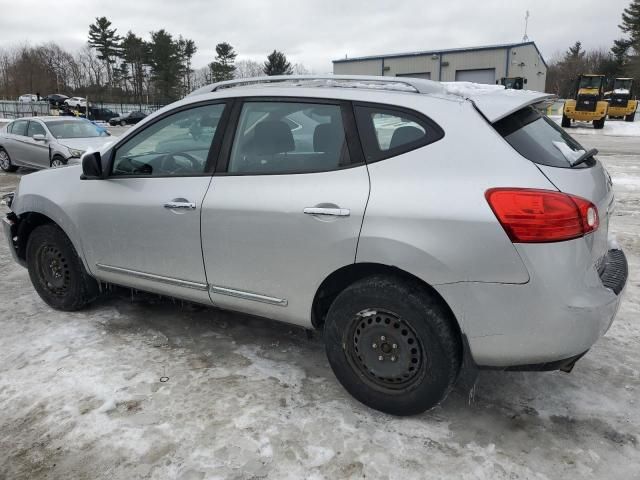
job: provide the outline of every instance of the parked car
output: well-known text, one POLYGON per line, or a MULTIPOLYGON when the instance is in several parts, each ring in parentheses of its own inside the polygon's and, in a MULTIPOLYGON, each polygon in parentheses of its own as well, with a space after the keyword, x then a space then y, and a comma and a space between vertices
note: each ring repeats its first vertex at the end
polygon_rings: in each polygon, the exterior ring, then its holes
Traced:
POLYGON ((35 94, 24 94, 19 96, 18 101, 21 102, 34 102, 38 101, 38 96, 35 94))
POLYGON ((72 97, 64 101, 64 105, 65 104, 72 108, 84 108, 87 106, 86 99, 82 97, 72 97))
POLYGON ((113 118, 120 116, 115 112, 107 108, 89 107, 89 115, 91 120, 94 120, 108 122, 113 118))
POLYGON ((36 292, 53 308, 70 311, 85 307, 100 294, 99 284, 117 284, 322 330, 329 362, 341 384, 363 404, 396 415, 417 414, 443 401, 464 367, 525 370, 568 369, 609 329, 621 301, 627 277, 626 255, 607 235, 613 200, 612 181, 593 150, 586 149, 538 110, 538 104, 553 97, 539 92, 492 90, 406 78, 332 76, 328 77, 282 77, 224 82, 206 87, 145 119, 112 144, 83 156, 82 165, 23 176, 16 194, 7 198, 11 210, 3 224, 14 259, 27 267, 36 292))
POLYGON ((68 164, 78 163, 81 156, 87 149, 97 149, 110 140, 110 134, 85 119, 51 116, 15 120, 0 130, 0 168, 6 172, 13 172, 20 166, 38 169, 53 167, 59 167, 68 164))
POLYGON ((69 97, 65 95, 61 94, 51 94, 46 97, 46 99, 52 107, 58 107, 62 106, 69 97))
POLYGON ((144 112, 140 111, 131 111, 110 119, 109 124, 113 126, 119 125, 123 126, 128 125, 135 124, 141 121, 147 116, 144 112))

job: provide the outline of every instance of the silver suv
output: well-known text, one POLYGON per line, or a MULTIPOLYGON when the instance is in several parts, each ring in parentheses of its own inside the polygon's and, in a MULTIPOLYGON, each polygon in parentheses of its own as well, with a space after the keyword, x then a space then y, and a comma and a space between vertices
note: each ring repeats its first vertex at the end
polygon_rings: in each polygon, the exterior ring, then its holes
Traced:
POLYGON ((3 223, 15 259, 27 267, 35 289, 49 306, 63 310, 79 310, 99 295, 99 283, 117 284, 323 330, 328 359, 338 379, 355 398, 376 409, 399 415, 415 414, 439 404, 452 388, 464 364, 484 368, 536 370, 569 369, 608 329, 620 304, 627 276, 626 256, 606 234, 614 200, 609 176, 593 150, 587 151, 539 110, 540 103, 552 98, 547 94, 402 78, 333 76, 269 78, 226 82, 208 86, 146 118, 111 145, 82 158, 82 165, 24 175, 15 196, 7 198, 12 210, 3 223))

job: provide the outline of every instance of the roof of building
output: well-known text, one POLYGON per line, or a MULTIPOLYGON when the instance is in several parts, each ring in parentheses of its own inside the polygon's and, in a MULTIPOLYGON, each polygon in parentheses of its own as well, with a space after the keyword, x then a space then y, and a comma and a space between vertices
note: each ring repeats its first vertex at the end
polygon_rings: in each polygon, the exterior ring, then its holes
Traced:
POLYGON ((540 57, 545 67, 548 67, 542 55, 535 42, 531 41, 525 42, 490 45, 473 47, 457 48, 438 50, 429 50, 399 53, 395 53, 384 55, 379 55, 365 56, 333 60, 333 63, 342 63, 355 61, 378 60, 388 58, 393 58, 417 56, 432 55, 437 55, 451 53, 459 53, 479 51, 490 50, 505 49, 533 45, 540 57))

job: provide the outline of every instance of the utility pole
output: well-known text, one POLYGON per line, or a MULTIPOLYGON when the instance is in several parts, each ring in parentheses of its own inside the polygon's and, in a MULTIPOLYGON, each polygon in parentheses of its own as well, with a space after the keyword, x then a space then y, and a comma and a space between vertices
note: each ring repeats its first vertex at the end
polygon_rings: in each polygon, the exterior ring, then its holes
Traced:
POLYGON ((522 41, 524 42, 528 42, 529 40, 529 38, 527 34, 528 26, 528 20, 530 16, 530 13, 527 9, 525 17, 525 28, 523 37, 522 41))

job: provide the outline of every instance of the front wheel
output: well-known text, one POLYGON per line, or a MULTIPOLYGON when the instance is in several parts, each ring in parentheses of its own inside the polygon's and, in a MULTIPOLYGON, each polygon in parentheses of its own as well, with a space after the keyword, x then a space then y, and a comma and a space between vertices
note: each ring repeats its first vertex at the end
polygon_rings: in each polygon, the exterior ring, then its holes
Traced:
POLYGON ((564 113, 562 117, 561 125, 563 128, 567 128, 571 126, 571 121, 564 113))
POLYGON ((28 239, 26 253, 27 266, 31 281, 40 297, 49 305, 56 309, 66 311, 73 311, 81 309, 97 297, 98 293, 97 281, 88 275, 70 240, 58 226, 51 224, 45 224, 34 229, 28 239))
POLYGON ((635 116, 636 112, 632 112, 634 113, 625 116, 625 121, 628 122, 634 122, 635 118, 635 116))
POLYGON ((12 164, 9 154, 3 149, 0 148, 0 167, 3 171, 8 172, 12 172, 16 171, 18 167, 12 164))
POLYGON ((605 117, 602 118, 598 120, 593 120, 593 125, 595 129, 603 129, 605 124, 605 117))
POLYGON ((67 163, 67 161, 65 159, 55 156, 51 162, 51 167, 54 168, 62 167, 66 165, 67 163))
POLYGON ((445 398, 455 383, 461 366, 462 350, 459 336, 454 326, 455 320, 441 302, 420 285, 390 276, 372 276, 356 282, 341 292, 330 307, 324 328, 324 339, 329 362, 337 378, 349 393, 367 406, 390 414, 403 416, 417 414, 436 406, 445 398))
POLYGON ((121 122, 120 120, 120 125, 124 127, 125 125, 126 127, 126 121, 122 120, 121 122))

